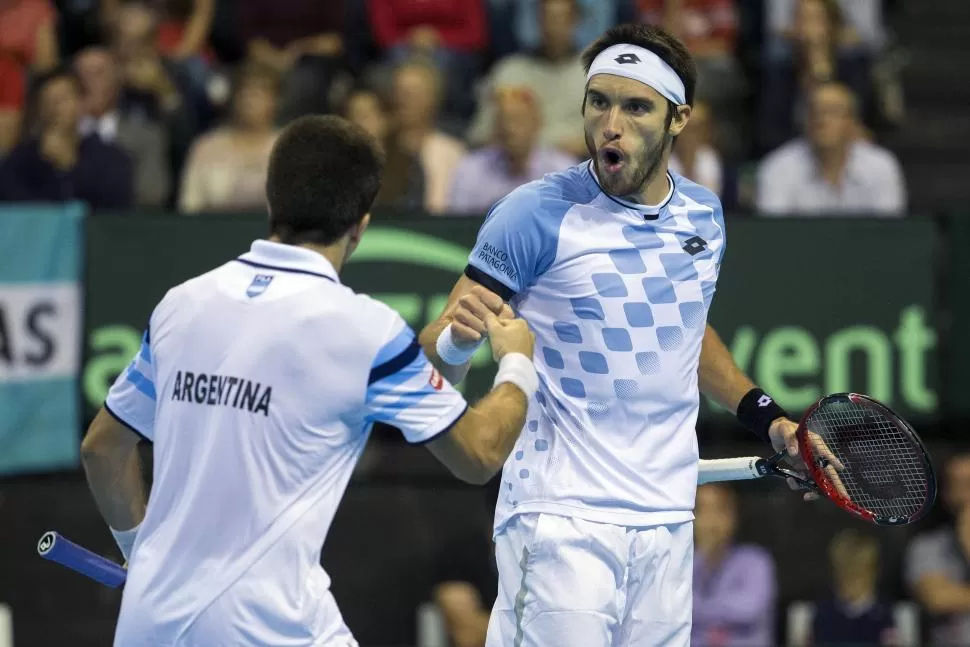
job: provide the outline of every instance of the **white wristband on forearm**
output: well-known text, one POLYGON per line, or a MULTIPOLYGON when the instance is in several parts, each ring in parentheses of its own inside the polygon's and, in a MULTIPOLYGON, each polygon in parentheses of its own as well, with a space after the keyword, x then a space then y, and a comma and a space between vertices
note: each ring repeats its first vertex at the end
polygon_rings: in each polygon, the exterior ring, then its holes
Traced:
POLYGON ((462 365, 469 361, 481 345, 482 340, 469 347, 465 346, 460 346, 455 342, 452 332, 452 324, 449 323, 439 336, 436 342, 436 350, 440 359, 447 364, 458 366, 462 365))
POLYGON ((527 399, 531 398, 536 392, 539 386, 538 377, 531 359, 520 353, 509 353, 501 359, 494 383, 493 388, 502 383, 509 383, 513 384, 523 391, 527 399))
POLYGON ((141 523, 133 528, 125 531, 119 531, 109 527, 110 530, 126 561, 129 560, 130 554, 136 539, 141 523))

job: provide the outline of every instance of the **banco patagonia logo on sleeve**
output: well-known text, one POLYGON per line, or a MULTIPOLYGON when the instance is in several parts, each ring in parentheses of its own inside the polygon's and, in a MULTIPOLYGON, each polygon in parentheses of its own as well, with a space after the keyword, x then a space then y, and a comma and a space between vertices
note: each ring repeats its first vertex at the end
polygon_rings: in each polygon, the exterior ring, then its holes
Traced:
POLYGON ((478 254, 478 258, 509 278, 514 283, 516 279, 516 273, 509 261, 508 253, 488 243, 484 243, 478 254))
POLYGON ((171 399, 176 401, 215 406, 225 406, 255 413, 261 413, 267 417, 272 395, 272 387, 253 382, 244 378, 187 371, 177 371, 171 399))

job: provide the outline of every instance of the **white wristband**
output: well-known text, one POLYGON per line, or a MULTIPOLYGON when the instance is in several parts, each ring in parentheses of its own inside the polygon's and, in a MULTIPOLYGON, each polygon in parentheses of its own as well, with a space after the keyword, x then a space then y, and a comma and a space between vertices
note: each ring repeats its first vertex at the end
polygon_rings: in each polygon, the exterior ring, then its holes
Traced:
POLYGON ((454 340, 452 333, 452 323, 448 325, 439 336, 436 342, 436 350, 440 359, 447 364, 458 366, 462 365, 469 361, 481 344, 481 340, 470 347, 464 346, 459 346, 454 340))
POLYGON ((531 398, 536 392, 539 386, 538 377, 532 362, 528 357, 520 353, 509 353, 501 359, 494 383, 493 388, 502 383, 509 383, 513 384, 523 391, 527 399, 531 398))
POLYGON ((141 523, 133 528, 125 531, 119 531, 109 527, 110 530, 126 561, 129 560, 130 554, 135 542, 141 523))

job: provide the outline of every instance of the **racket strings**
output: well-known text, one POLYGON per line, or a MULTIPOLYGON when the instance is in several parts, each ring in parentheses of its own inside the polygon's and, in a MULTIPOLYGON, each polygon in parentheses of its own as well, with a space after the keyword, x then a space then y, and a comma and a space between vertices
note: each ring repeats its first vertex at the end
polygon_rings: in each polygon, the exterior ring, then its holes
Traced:
MULTIPOLYGON (((832 402, 815 410, 807 421, 808 430, 818 435, 844 467, 838 474, 851 502, 880 516, 891 517, 905 517, 914 515, 924 506, 930 488, 929 475, 921 454, 897 421, 879 409, 847 400, 832 402)), ((819 452, 814 450, 815 459, 821 458, 819 452)))

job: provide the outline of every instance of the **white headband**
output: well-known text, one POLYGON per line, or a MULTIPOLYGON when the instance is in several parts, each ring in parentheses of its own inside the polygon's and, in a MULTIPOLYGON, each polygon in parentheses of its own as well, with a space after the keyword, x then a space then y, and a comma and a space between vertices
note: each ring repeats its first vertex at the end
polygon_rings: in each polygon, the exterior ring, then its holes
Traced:
POLYGON ((587 83, 595 74, 609 74, 636 80, 654 89, 676 105, 682 105, 687 103, 684 83, 673 69, 657 55, 647 49, 631 44, 618 44, 610 47, 601 52, 592 62, 587 77, 587 83))

